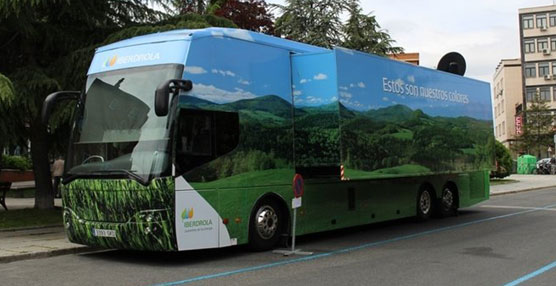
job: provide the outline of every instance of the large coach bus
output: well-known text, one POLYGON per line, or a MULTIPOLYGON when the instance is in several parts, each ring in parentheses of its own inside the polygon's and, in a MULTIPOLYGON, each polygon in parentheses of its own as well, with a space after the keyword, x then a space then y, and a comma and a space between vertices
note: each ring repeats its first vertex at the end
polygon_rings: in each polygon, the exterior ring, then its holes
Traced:
POLYGON ((291 223, 292 178, 298 173, 305 179, 303 202, 297 217, 297 233, 301 235, 414 216, 427 220, 433 213, 450 216, 459 208, 473 205, 489 198, 489 171, 493 162, 492 116, 489 84, 480 81, 342 48, 326 49, 238 29, 209 28, 197 30, 178 30, 136 37, 98 48, 91 63, 83 92, 58 92, 46 98, 43 114, 46 121, 53 104, 62 99, 77 99, 62 189, 64 226, 71 242, 98 247, 158 251, 191 250, 249 244, 256 249, 270 249, 290 233, 291 223))

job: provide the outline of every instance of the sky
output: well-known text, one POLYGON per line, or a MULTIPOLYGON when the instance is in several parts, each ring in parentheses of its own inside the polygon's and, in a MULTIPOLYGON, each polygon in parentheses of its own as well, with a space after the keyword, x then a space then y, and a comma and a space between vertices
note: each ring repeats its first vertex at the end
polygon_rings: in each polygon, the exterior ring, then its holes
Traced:
MULTIPOLYGON (((553 5, 553 0, 467 0, 463 1, 431 0, 408 1, 404 0, 361 0, 361 5, 365 13, 371 13, 376 16, 377 20, 381 27, 387 30, 398 46, 403 47, 406 52, 420 52, 420 64, 426 67, 435 68, 441 57, 448 52, 457 51, 465 57, 467 64, 466 76, 491 83, 495 69, 501 59, 514 58, 520 58, 518 19, 518 9, 530 7, 553 5)), ((268 3, 284 4, 284 0, 267 0, 268 3)))

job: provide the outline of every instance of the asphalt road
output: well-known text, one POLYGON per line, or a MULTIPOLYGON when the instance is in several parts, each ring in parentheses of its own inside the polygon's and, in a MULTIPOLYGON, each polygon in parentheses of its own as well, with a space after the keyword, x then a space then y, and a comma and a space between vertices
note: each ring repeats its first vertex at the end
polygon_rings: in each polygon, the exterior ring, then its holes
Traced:
POLYGON ((494 285, 556 285, 556 188, 497 196, 475 207, 460 210, 460 216, 417 223, 410 219, 303 237, 297 241, 301 249, 315 252, 313 256, 284 257, 270 252, 253 253, 241 247, 169 254, 165 253, 143 253, 119 251, 109 251, 14 262, 0 265, 0 285, 173 285, 192 284, 215 285, 494 285))

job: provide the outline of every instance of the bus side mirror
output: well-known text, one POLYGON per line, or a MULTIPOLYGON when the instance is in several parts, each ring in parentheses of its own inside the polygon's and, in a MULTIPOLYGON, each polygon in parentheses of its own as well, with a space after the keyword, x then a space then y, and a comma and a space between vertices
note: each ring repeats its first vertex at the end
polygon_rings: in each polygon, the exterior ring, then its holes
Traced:
POLYGON ((48 123, 52 110, 58 101, 71 99, 72 100, 78 100, 80 93, 79 91, 62 91, 56 92, 51 94, 47 96, 43 104, 41 114, 41 118, 44 125, 48 125, 48 123))
POLYGON ((155 114, 160 117, 168 115, 169 103, 169 98, 170 92, 174 96, 178 94, 180 90, 185 91, 190 91, 192 88, 192 82, 189 80, 172 79, 161 83, 157 88, 155 92, 155 114))

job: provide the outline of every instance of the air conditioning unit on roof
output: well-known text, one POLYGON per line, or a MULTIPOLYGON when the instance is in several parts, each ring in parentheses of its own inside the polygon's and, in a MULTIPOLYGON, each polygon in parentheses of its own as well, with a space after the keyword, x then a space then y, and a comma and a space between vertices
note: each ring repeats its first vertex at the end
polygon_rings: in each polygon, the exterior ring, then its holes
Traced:
POLYGON ((544 25, 540 27, 541 32, 542 31, 546 31, 547 30, 547 26, 544 25))
POLYGON ((550 55, 550 50, 548 49, 543 49, 542 51, 544 55, 550 55))
POLYGON ((548 80, 552 79, 552 75, 548 74, 546 74, 545 76, 544 74, 544 79, 547 80, 548 80))

